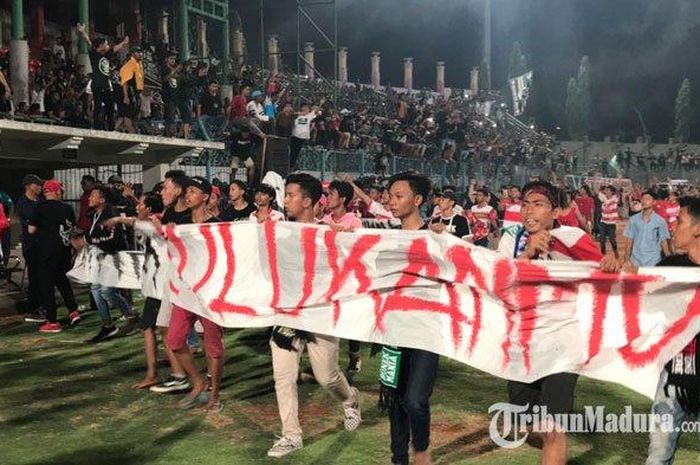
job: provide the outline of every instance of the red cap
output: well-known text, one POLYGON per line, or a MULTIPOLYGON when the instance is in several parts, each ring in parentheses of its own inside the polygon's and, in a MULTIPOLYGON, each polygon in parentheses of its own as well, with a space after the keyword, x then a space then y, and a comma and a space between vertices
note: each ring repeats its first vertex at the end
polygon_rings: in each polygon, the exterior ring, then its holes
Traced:
POLYGON ((221 197, 221 191, 219 187, 214 185, 212 185, 212 194, 214 194, 218 197, 221 197))
POLYGON ((54 179, 50 179, 52 180, 48 180, 43 183, 43 189, 45 192, 56 193, 60 192, 64 189, 63 188, 61 184, 58 180, 54 179))

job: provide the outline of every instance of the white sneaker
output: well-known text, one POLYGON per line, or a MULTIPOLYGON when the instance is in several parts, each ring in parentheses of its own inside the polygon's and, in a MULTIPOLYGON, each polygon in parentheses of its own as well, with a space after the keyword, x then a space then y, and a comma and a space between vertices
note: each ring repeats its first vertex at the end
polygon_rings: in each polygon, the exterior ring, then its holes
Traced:
POLYGON ((361 411, 359 405, 359 392, 356 388, 352 387, 356 400, 352 406, 344 408, 344 426, 347 431, 354 431, 358 428, 362 421, 361 416, 361 411))
POLYGON ((285 437, 280 437, 267 452, 267 456, 277 458, 282 457, 290 453, 303 447, 303 442, 301 439, 297 440, 285 437))

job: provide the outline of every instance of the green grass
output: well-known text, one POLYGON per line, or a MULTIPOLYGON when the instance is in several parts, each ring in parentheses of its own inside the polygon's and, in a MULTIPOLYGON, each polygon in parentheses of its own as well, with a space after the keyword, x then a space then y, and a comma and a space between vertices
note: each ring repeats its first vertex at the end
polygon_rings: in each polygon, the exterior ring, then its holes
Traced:
MULTIPOLYGON (((225 406, 223 413, 207 417, 203 411, 181 412, 175 408, 178 397, 131 390, 130 385, 142 378, 144 361, 140 336, 120 338, 97 345, 81 344, 99 329, 96 315, 90 312, 78 327, 55 335, 39 335, 35 325, 25 324, 15 317, 0 321, 0 465, 255 464, 390 464, 388 420, 377 412, 377 360, 369 358, 367 346, 363 352, 363 371, 354 381, 362 393, 364 423, 355 434, 343 431, 340 408, 317 385, 300 385, 301 419, 305 434, 305 448, 280 460, 267 459, 266 453, 279 427, 265 330, 226 330, 227 353, 222 395, 225 406)), ((513 450, 498 449, 488 438, 488 406, 507 399, 504 381, 442 358, 433 401, 432 450, 437 464, 539 464, 539 450, 529 444, 513 450)), ((646 434, 579 434, 570 436, 570 464, 643 464, 648 443, 646 434)), ((581 379, 577 389, 577 407, 604 404, 608 411, 621 412, 626 404, 639 413, 648 412, 651 403, 637 394, 615 385, 581 379)), ((675 464, 697 463, 698 449, 696 435, 685 434, 675 464)), ((342 343, 341 368, 347 363, 347 345, 342 343)))

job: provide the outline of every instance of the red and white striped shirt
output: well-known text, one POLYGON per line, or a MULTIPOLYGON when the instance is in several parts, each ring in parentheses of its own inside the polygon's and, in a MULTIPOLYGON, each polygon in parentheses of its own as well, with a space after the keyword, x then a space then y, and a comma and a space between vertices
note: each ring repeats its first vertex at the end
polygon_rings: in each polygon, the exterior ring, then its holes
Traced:
POLYGON ((502 227, 505 228, 521 225, 522 224, 521 207, 521 203, 518 199, 513 201, 503 201, 504 209, 503 222, 502 227))
POLYGON ((598 196, 602 203, 601 216, 601 222, 607 224, 616 224, 619 219, 618 208, 619 210, 619 198, 614 195, 608 199, 603 193, 598 196))

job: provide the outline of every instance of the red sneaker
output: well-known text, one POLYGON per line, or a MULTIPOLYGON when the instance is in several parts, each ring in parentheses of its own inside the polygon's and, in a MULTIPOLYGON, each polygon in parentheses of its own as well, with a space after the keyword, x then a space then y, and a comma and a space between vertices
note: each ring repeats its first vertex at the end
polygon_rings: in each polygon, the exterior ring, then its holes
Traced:
POLYGON ((39 332, 46 333, 58 333, 62 331, 62 327, 60 323, 53 323, 47 322, 39 327, 39 332))
POLYGON ((78 310, 71 312, 69 315, 70 325, 74 325, 78 323, 81 319, 81 315, 80 314, 78 310))

